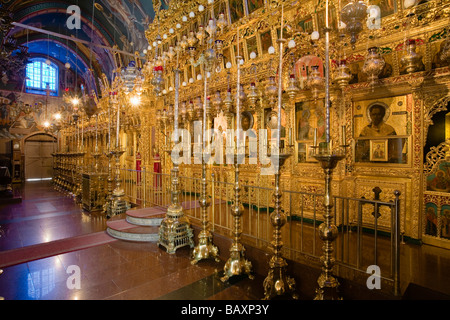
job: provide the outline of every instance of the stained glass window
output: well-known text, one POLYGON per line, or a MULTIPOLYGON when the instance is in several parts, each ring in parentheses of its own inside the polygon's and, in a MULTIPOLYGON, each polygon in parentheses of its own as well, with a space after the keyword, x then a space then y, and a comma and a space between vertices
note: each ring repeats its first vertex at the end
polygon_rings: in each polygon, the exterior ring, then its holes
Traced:
POLYGON ((35 59, 27 64, 26 73, 26 91, 30 93, 41 94, 46 95, 47 85, 49 90, 49 95, 56 96, 58 95, 58 68, 54 63, 47 64, 44 59, 35 59))

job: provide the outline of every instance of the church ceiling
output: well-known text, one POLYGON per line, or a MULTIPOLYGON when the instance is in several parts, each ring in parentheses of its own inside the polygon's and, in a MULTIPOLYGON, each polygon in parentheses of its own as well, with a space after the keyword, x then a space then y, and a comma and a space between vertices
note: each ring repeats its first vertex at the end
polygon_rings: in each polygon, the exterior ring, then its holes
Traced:
MULTIPOLYGON (((91 44, 69 41, 37 32, 17 27, 10 31, 10 35, 14 36, 20 44, 28 44, 30 55, 46 55, 63 63, 69 62, 80 74, 86 73, 91 66, 98 75, 103 72, 109 76, 115 68, 113 56, 110 51, 99 46, 113 47, 117 45, 118 49, 130 53, 141 52, 149 45, 144 35, 155 15, 152 1, 146 0, 78 0, 74 1, 62 0, 0 0, 0 6, 8 9, 13 12, 15 22, 83 40, 91 44), (68 29, 66 22, 70 16, 67 12, 67 8, 72 5, 76 5, 80 8, 81 16, 81 29, 68 29)), ((168 7, 163 0, 162 7, 168 7)))

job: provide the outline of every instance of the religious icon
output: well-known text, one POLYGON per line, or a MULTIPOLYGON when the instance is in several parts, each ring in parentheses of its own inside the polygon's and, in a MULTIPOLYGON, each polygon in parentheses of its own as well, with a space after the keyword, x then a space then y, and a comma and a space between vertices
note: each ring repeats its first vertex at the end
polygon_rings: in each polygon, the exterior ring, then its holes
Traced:
POLYGON ((241 113, 241 129, 244 131, 246 131, 253 128, 254 121, 253 116, 249 111, 245 111, 241 113))
POLYGON ((247 0, 248 8, 248 10, 249 14, 258 9, 264 6, 264 0, 247 0))
POLYGON ((427 203, 426 205, 425 216, 426 221, 425 228, 425 234, 433 236, 437 236, 437 208, 435 204, 431 203, 427 203))
POLYGON ((375 103, 370 105, 367 109, 368 117, 371 122, 365 127, 361 130, 360 136, 383 136, 396 135, 395 129, 391 126, 385 123, 387 117, 389 117, 388 108, 387 106, 381 103, 375 103))
POLYGON ((437 171, 427 176, 427 190, 433 191, 444 192, 450 192, 449 164, 448 162, 444 162, 439 165, 439 166, 437 171))
POLYGON ((245 16, 243 0, 230 0, 229 2, 229 6, 231 23, 233 23, 245 16))
POLYGON ((380 140, 370 140, 370 161, 387 161, 388 159, 388 151, 387 149, 388 145, 388 141, 387 139, 384 139, 380 140))
POLYGON ((269 47, 273 46, 272 45, 272 39, 271 30, 268 30, 260 34, 261 43, 262 53, 264 54, 268 52, 269 47))
POLYGON ((258 55, 258 51, 256 37, 254 36, 247 39, 247 49, 248 57, 250 57, 250 54, 253 52, 258 55))

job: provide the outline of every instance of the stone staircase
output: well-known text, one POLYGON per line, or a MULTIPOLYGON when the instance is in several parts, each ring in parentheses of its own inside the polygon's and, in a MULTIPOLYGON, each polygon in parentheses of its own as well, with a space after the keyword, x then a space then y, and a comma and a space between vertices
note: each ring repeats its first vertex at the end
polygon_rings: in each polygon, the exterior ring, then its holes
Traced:
MULTIPOLYGON (((125 214, 125 218, 121 215, 114 217, 107 221, 107 227, 106 232, 113 237, 122 240, 144 242, 157 242, 159 239, 159 228, 163 219, 167 211, 165 207, 156 206, 147 208, 131 209, 127 210, 125 214)), ((190 201, 181 203, 184 210, 192 209, 199 206, 198 201, 190 201)))

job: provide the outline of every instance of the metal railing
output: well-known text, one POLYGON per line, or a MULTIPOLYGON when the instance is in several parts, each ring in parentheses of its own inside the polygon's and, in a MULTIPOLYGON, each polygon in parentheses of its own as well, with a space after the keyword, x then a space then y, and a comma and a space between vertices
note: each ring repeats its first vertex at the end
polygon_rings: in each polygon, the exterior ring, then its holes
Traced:
MULTIPOLYGON (((368 277, 367 270, 368 266, 377 265, 381 271, 380 278, 391 285, 395 294, 399 294, 400 252, 399 239, 400 241, 399 193, 395 192, 392 201, 371 200, 360 198, 334 196, 334 223, 338 228, 339 234, 334 245, 335 268, 337 275, 348 277, 351 270, 355 271, 350 276, 355 278, 368 277), (383 215, 383 223, 378 222, 383 215)), ((282 229, 283 245, 283 255, 288 259, 319 264, 322 243, 317 228, 323 221, 323 194, 286 190, 282 193, 282 207, 287 217, 287 223, 282 229)), ((241 189, 241 199, 244 209, 241 226, 242 230, 242 240, 250 245, 269 250, 273 230, 270 221, 270 213, 274 210, 273 195, 274 189, 265 187, 242 184, 241 189)), ((123 186, 129 201, 144 207, 155 206, 167 207, 170 203, 170 190, 171 180, 169 174, 155 173, 144 169, 140 171, 122 168, 123 186)), ((233 182, 217 181, 213 173, 207 183, 210 202, 208 217, 210 221, 211 230, 226 236, 231 236, 234 225, 231 213, 231 202, 233 198, 233 182)), ((199 224, 201 220, 201 210, 198 202, 201 190, 201 178, 179 176, 180 201, 184 206, 186 214, 193 223, 199 224)))

